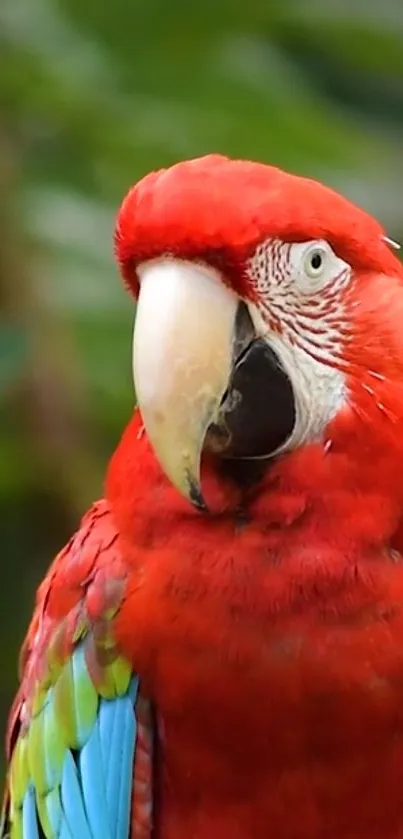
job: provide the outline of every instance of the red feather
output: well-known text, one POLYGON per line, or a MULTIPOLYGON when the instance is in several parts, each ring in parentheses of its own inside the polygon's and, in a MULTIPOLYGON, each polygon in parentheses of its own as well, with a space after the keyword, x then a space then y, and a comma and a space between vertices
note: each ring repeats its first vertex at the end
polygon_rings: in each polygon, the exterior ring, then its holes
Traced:
POLYGON ((384 231, 377 221, 338 193, 316 181, 290 174, 271 166, 242 160, 232 160, 219 155, 209 155, 202 158, 181 162, 169 169, 149 174, 131 189, 123 202, 118 217, 115 236, 116 256, 129 287, 137 293, 136 266, 141 262, 166 253, 190 259, 199 258, 219 268, 225 268, 225 275, 237 291, 247 296, 251 288, 244 271, 245 262, 259 243, 268 238, 279 238, 285 241, 301 241, 326 238, 340 256, 357 268, 394 275, 402 273, 398 262, 383 239, 384 231))
POLYGON ((265 839, 269 835, 290 839, 369 839, 397 839, 403 824, 401 785, 403 774, 403 569, 400 552, 403 491, 400 462, 371 460, 365 451, 357 463, 348 452, 309 447, 279 461, 265 476, 261 485, 245 498, 224 484, 205 463, 203 485, 218 512, 208 521, 188 509, 163 477, 144 436, 139 435, 141 420, 137 415, 126 432, 110 467, 107 490, 119 530, 124 536, 127 556, 141 546, 142 565, 129 578, 125 601, 116 625, 123 648, 130 649, 149 693, 154 698, 161 723, 160 754, 162 773, 158 812, 158 839, 246 839, 265 839), (244 519, 239 519, 239 504, 247 511, 244 519))

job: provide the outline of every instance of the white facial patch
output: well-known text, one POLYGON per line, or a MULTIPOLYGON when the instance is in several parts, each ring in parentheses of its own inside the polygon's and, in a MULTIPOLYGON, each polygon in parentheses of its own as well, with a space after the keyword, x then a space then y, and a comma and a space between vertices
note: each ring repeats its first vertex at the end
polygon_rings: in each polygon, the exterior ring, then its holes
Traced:
POLYGON ((349 332, 349 321, 345 313, 344 292, 351 280, 352 268, 336 255, 325 240, 288 244, 278 240, 270 240, 259 246, 247 265, 247 271, 259 295, 259 303, 249 307, 256 331, 266 339, 280 360, 292 383, 296 402, 296 424, 291 436, 278 451, 292 449, 303 443, 323 440, 325 427, 339 410, 346 398, 345 379, 337 365, 342 356, 343 344, 349 332))

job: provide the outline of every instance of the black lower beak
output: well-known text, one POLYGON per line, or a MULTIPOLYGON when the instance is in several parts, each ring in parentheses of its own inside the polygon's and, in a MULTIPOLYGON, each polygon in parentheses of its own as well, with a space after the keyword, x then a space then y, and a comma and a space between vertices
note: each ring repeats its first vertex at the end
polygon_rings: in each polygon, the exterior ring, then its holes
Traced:
POLYGON ((269 456, 279 448, 291 435, 296 422, 295 401, 292 385, 278 357, 265 339, 257 337, 247 307, 241 302, 237 317, 234 347, 234 363, 227 390, 222 401, 217 422, 210 426, 206 439, 206 448, 224 457, 239 458, 256 458, 269 456))

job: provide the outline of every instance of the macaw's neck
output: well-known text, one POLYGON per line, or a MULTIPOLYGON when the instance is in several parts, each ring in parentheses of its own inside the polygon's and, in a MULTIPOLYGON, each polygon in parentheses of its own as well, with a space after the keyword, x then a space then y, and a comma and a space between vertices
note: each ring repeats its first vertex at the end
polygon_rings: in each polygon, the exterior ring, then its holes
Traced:
POLYGON ((139 414, 136 410, 111 461, 107 476, 106 493, 121 535, 133 545, 156 548, 170 544, 181 546, 206 544, 208 540, 236 538, 261 539, 275 552, 283 550, 285 530, 287 533, 287 547, 300 546, 305 542, 318 545, 322 544, 352 558, 359 553, 388 548, 403 551, 403 456, 386 457, 385 451, 371 449, 362 441, 352 441, 351 447, 310 445, 272 461, 253 462, 249 465, 228 461, 205 461, 202 471, 203 492, 211 512, 206 514, 197 511, 172 487, 160 468, 146 436, 139 414))

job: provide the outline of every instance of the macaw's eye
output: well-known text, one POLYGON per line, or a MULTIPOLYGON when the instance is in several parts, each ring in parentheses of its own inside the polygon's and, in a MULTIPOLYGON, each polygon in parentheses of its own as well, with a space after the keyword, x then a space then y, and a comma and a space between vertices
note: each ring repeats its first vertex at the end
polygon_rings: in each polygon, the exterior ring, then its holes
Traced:
POLYGON ((309 250, 305 256, 304 266, 307 276, 314 278, 320 277, 324 269, 325 265, 326 253, 324 248, 315 246, 309 250))
POLYGON ((311 256, 310 263, 310 268, 316 272, 317 271, 322 267, 322 257, 321 253, 317 252, 316 252, 311 256))

